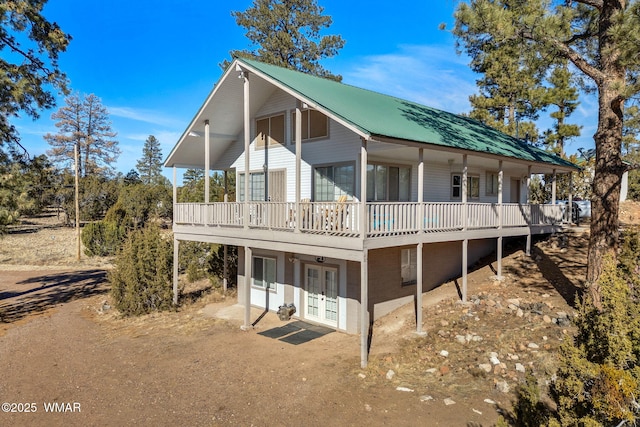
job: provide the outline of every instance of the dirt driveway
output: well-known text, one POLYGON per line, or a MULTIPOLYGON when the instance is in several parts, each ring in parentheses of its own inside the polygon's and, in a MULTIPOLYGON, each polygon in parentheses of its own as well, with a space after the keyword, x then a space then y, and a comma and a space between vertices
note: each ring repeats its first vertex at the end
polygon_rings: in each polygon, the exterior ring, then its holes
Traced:
POLYGON ((3 371, 0 387, 0 403, 9 403, 0 414, 0 425, 14 426, 163 425, 213 426, 220 425, 291 426, 304 425, 421 425, 464 426, 471 422, 489 425, 498 417, 494 407, 483 402, 484 396, 471 397, 452 406, 437 401, 423 402, 417 393, 398 391, 387 384, 371 384, 359 368, 359 337, 335 332, 326 334, 307 331, 293 339, 299 330, 291 326, 285 328, 274 314, 266 314, 253 331, 243 332, 232 314, 227 321, 209 316, 207 310, 233 312, 232 301, 225 301, 203 308, 195 306, 180 312, 137 319, 118 319, 103 303, 105 299, 104 271, 92 269, 83 271, 0 271, 0 311, 2 315, 0 349, 3 371), (31 409, 31 413, 3 412, 7 409, 21 411, 31 409), (56 414, 49 411, 53 402, 58 402, 56 414))

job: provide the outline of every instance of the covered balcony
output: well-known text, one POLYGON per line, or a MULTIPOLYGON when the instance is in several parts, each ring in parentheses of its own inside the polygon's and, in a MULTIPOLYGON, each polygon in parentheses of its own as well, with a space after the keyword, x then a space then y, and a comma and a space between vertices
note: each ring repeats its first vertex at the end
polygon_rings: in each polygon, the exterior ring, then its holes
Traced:
POLYGON ((174 221, 176 225, 199 227, 221 227, 253 230, 254 229, 367 239, 377 239, 394 236, 424 233, 462 232, 477 230, 496 230, 521 227, 558 226, 570 220, 563 205, 550 205, 508 203, 502 204, 490 203, 416 202, 365 203, 364 210, 360 203, 343 201, 333 202, 252 202, 177 203, 174 208, 174 221))

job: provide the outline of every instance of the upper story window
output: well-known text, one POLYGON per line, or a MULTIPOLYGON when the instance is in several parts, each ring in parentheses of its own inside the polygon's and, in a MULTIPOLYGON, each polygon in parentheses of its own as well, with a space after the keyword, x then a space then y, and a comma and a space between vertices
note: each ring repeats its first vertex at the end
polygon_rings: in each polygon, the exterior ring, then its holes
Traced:
POLYGON ((367 201, 409 201, 410 195, 410 182, 411 168, 407 166, 392 166, 376 164, 369 164, 367 167, 367 201))
MULTIPOLYGON (((306 109, 301 111, 301 119, 302 141, 306 142, 317 139, 328 138, 329 134, 329 120, 327 116, 320 112, 315 110, 306 109)), ((293 111, 292 118, 293 130, 292 135, 294 135, 293 142, 295 142, 295 111, 293 111)))
POLYGON ((268 117, 264 117, 256 120, 256 143, 257 147, 264 147, 268 144, 270 146, 280 144, 284 144, 285 138, 285 114, 283 113, 268 117))
POLYGON ((486 175, 486 195, 493 196, 499 195, 498 194, 498 174, 495 172, 487 172, 486 175))
MULTIPOLYGON (((467 175, 467 199, 478 199, 479 195, 480 181, 479 176, 471 175, 467 175)), ((451 197, 454 199, 460 199, 462 196, 462 183, 463 181, 462 174, 452 174, 451 179, 451 197)))

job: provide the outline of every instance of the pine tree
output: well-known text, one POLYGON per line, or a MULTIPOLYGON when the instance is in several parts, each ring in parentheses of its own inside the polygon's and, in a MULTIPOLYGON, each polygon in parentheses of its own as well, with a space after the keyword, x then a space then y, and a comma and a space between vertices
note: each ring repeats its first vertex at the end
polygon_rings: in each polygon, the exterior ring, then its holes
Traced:
MULTIPOLYGON (((459 3, 455 15, 456 22, 454 31, 465 51, 473 57, 478 51, 518 45, 517 52, 527 59, 534 54, 550 67, 562 60, 570 61, 581 77, 585 77, 595 88, 598 94, 598 127, 594 137, 596 149, 596 161, 593 190, 590 242, 588 252, 587 284, 595 284, 602 271, 604 255, 609 254, 615 258, 618 239, 619 200, 621 177, 626 169, 621 156, 624 102, 640 91, 640 57, 637 52, 640 41, 640 2, 623 0, 577 0, 566 2, 507 0, 473 0, 459 3)), ((600 296, 593 294, 597 306, 600 296)), ((598 292, 598 288, 592 285, 591 292, 598 292)))
MULTIPOLYGON (((246 36, 256 48, 252 50, 231 50, 232 57, 243 57, 256 59, 268 63, 339 81, 341 76, 332 74, 318 63, 322 59, 335 56, 345 43, 341 36, 337 35, 320 36, 320 31, 325 28, 329 28, 332 23, 331 17, 323 14, 324 8, 318 5, 316 0, 254 0, 251 6, 245 12, 233 11, 232 14, 238 25, 247 29, 246 36)), ((228 61, 220 65, 226 68, 228 61)))
POLYGON ((113 165, 120 153, 118 146, 118 141, 114 139, 117 134, 112 131, 107 109, 101 104, 101 100, 93 94, 81 96, 75 93, 65 99, 65 105, 52 115, 52 119, 57 120, 55 125, 60 131, 56 134, 47 134, 43 137, 53 148, 47 152, 52 161, 70 167, 74 162, 74 145, 78 144, 79 154, 78 170, 80 176, 85 177, 89 175, 109 172, 115 169, 113 165))
POLYGON ((159 184, 162 170, 162 152, 159 141, 152 135, 150 135, 145 142, 143 149, 143 153, 142 158, 138 160, 136 167, 140 175, 140 180, 145 184, 159 184))
POLYGON ((565 64, 554 67, 548 80, 551 86, 546 92, 545 103, 558 108, 549 115, 555 120, 553 129, 545 132, 545 143, 549 149, 565 159, 565 145, 569 139, 580 135, 580 126, 566 123, 566 119, 572 114, 579 105, 578 98, 579 96, 577 88, 571 84, 571 73, 565 64))
POLYGON ((66 50, 71 37, 63 32, 58 25, 47 20, 41 13, 47 0, 3 0, 0 4, 0 80, 0 148, 6 143, 18 143, 19 139, 18 133, 14 126, 9 122, 9 118, 18 116, 21 111, 34 119, 39 118, 39 110, 55 107, 55 95, 47 88, 52 88, 63 93, 67 92, 67 77, 58 67, 58 55, 66 50))

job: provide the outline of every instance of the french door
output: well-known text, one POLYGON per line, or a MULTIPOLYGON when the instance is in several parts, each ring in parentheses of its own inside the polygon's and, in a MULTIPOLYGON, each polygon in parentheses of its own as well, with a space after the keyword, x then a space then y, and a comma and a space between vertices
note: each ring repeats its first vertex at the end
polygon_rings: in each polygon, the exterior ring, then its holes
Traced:
POLYGON ((332 326, 337 327, 338 313, 338 272, 336 268, 327 267, 316 265, 305 265, 305 317, 312 320, 332 326))

